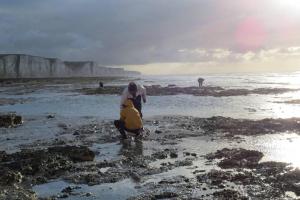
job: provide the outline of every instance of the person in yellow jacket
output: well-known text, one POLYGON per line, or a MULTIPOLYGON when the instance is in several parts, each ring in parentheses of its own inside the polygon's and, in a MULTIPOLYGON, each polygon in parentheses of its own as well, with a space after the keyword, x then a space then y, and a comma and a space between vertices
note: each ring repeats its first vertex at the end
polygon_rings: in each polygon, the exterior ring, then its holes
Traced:
POLYGON ((127 137, 125 130, 126 131, 134 133, 137 135, 138 135, 142 132, 143 128, 143 124, 142 119, 139 112, 134 106, 133 101, 130 99, 126 99, 122 107, 123 107, 120 114, 120 120, 115 120, 114 123, 116 127, 119 131, 123 138, 126 139, 127 137))

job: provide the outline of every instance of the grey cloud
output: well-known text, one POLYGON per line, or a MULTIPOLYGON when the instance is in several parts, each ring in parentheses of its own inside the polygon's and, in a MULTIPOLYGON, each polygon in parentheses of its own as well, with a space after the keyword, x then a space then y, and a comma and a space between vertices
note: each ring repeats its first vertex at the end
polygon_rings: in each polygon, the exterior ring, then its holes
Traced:
POLYGON ((189 54, 184 56, 177 50, 182 49, 194 49, 198 48, 209 49, 223 48, 232 51, 237 51, 233 40, 234 30, 240 17, 237 11, 228 6, 223 9, 218 0, 112 0, 2 0, 0 4, 0 53, 9 52, 27 53, 44 56, 61 58, 71 60, 95 60, 103 64, 110 65, 133 64, 142 64, 158 62, 196 62, 204 58, 189 54))

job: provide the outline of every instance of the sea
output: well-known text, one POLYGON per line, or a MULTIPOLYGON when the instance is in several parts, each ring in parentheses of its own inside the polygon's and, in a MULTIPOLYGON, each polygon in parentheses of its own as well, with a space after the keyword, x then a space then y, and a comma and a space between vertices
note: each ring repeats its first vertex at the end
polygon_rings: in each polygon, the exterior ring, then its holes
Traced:
MULTIPOLYGON (((245 96, 218 97, 185 95, 163 96, 149 96, 147 102, 143 107, 145 117, 152 117, 158 115, 181 115, 199 117, 221 116, 237 118, 257 119, 268 118, 281 118, 300 117, 300 105, 281 103, 287 101, 300 99, 300 91, 277 94, 272 94, 264 95, 254 94, 245 96)), ((114 119, 119 117, 119 107, 120 97, 117 95, 83 95, 73 91, 69 88, 78 87, 76 84, 67 84, 60 86, 65 88, 65 92, 48 89, 40 89, 31 93, 19 94, 7 94, 4 87, 0 89, 0 98, 23 98, 32 100, 26 103, 13 105, 0 106, 0 112, 15 112, 24 115, 39 115, 54 114, 63 117, 95 117, 103 119, 114 119)), ((284 73, 278 74, 274 73, 256 74, 225 74, 208 75, 200 76, 205 79, 204 84, 208 86, 219 86, 228 89, 244 89, 267 88, 291 88, 295 89, 300 88, 300 71, 293 73, 284 73)), ((197 86, 197 80, 199 75, 195 76, 143 76, 135 82, 144 85, 157 85, 166 86, 170 84, 174 84, 178 86, 197 86)), ((124 85, 128 84, 128 79, 105 83, 108 85, 124 85)), ((89 87, 97 87, 98 85, 89 85, 89 87)))

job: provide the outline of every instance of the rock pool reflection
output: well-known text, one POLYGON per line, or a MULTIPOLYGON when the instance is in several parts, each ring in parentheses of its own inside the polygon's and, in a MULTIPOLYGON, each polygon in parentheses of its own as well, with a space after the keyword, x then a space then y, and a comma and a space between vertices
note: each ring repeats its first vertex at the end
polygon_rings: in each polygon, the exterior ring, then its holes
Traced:
POLYGON ((121 143, 120 155, 122 155, 128 158, 132 158, 133 159, 139 156, 142 156, 143 154, 143 141, 138 139, 133 140, 135 141, 129 140, 122 140, 121 143))

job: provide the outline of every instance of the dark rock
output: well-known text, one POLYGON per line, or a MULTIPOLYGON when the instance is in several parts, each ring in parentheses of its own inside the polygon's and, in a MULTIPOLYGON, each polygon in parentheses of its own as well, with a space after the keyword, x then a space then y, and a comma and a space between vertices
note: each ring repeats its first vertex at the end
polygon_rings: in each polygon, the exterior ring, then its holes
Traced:
POLYGON ((233 199, 238 200, 248 200, 249 198, 245 196, 242 195, 237 191, 226 189, 219 191, 213 193, 214 199, 225 200, 229 200, 233 199))
POLYGON ((168 152, 166 151, 162 151, 154 153, 153 152, 152 157, 155 159, 166 159, 168 156, 168 152))
POLYGON ((173 192, 165 192, 158 194, 154 195, 155 199, 164 199, 178 197, 178 194, 177 194, 173 192))
POLYGON ((193 165, 193 160, 188 158, 187 159, 179 161, 177 161, 179 160, 175 161, 175 165, 176 167, 185 166, 189 166, 193 165))
POLYGON ((4 128, 14 127, 23 123, 22 121, 22 117, 18 115, 11 113, 13 114, 10 114, 0 115, 0 127, 6 127, 4 128))
POLYGON ((7 161, 9 156, 8 157, 8 153, 7 155, 5 151, 0 151, 0 162, 4 162, 7 161))
POLYGON ((218 117, 205 118, 197 119, 197 124, 208 133, 214 132, 218 132, 218 131, 231 134, 232 136, 237 135, 249 135, 268 134, 289 131, 300 131, 300 118, 280 119, 267 119, 257 120, 239 119, 235 119, 227 117, 223 117, 217 116, 218 117))
POLYGON ((92 193, 86 193, 85 196, 88 197, 92 196, 92 193))
POLYGON ((168 87, 176 87, 176 84, 168 84, 168 87))
POLYGON ((137 182, 140 182, 141 181, 141 177, 138 173, 134 172, 133 171, 130 175, 133 180, 137 182))
POLYGON ((0 172, 0 184, 3 185, 12 185, 17 183, 21 183, 23 178, 22 174, 20 172, 16 172, 11 170, 6 169, 6 170, 1 169, 0 172))
POLYGON ((238 149, 229 149, 225 148, 221 150, 219 150, 215 153, 209 154, 205 157, 210 160, 213 159, 222 159, 219 163, 218 165, 222 168, 253 168, 257 166, 259 161, 263 156, 263 153, 256 151, 252 150, 238 149))
POLYGON ((54 117, 56 116, 51 114, 46 117, 49 119, 51 119, 56 118, 54 117))
POLYGON ((29 176, 33 184, 43 183, 47 181, 47 179, 52 179, 57 178, 74 167, 73 162, 89 161, 94 159, 94 154, 86 147, 79 147, 67 146, 65 147, 52 147, 47 150, 24 150, 12 154, 0 153, 0 160, 1 158, 0 167, 2 176, 1 182, 6 184, 11 183, 11 184, 18 183, 22 180, 22 176, 28 178, 29 176))
POLYGON ((29 190, 27 190, 23 188, 18 186, 16 187, 10 187, 2 186, 4 187, 0 187, 0 199, 3 200, 36 200, 38 199, 35 193, 29 190))
POLYGON ((192 154, 189 152, 184 152, 184 155, 189 156, 192 154))
POLYGON ((80 132, 78 131, 76 131, 72 134, 75 136, 76 136, 80 135, 80 132))
POLYGON ((36 184, 43 184, 47 182, 47 178, 45 177, 40 176, 36 178, 36 184))
POLYGON ((80 189, 82 187, 76 186, 69 186, 65 188, 60 192, 68 194, 72 194, 74 190, 80 189))
POLYGON ((202 173, 203 173, 207 170, 197 170, 193 171, 193 174, 202 173))
POLYGON ((69 195, 67 194, 64 194, 56 196, 61 199, 64 199, 69 197, 69 195))
POLYGON ((68 157, 73 161, 77 162, 88 161, 93 161, 95 157, 95 153, 92 151, 87 147, 82 146, 78 147, 74 146, 61 146, 57 147, 51 147, 47 150, 51 153, 55 153, 63 155, 68 157))
POLYGON ((171 152, 170 155, 171 158, 177 158, 178 156, 179 155, 175 152, 171 152))

